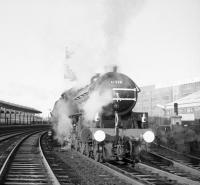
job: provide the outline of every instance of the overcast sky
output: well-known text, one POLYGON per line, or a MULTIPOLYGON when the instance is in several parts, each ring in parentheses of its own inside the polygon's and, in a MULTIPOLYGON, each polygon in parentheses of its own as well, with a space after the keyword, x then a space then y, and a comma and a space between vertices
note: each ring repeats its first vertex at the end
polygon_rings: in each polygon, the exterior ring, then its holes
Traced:
POLYGON ((73 84, 64 78, 66 64, 74 72, 79 81, 86 81, 96 72, 103 71, 105 65, 110 65, 115 64, 119 66, 119 71, 128 75, 140 86, 154 84, 159 86, 163 86, 195 79, 200 79, 200 0, 168 0, 164 1, 154 0, 84 0, 36 0, 32 1, 28 0, 0 0, 0 99, 7 101, 37 108, 45 112, 49 111, 62 92, 73 84), (66 60, 66 55, 69 56, 66 60))

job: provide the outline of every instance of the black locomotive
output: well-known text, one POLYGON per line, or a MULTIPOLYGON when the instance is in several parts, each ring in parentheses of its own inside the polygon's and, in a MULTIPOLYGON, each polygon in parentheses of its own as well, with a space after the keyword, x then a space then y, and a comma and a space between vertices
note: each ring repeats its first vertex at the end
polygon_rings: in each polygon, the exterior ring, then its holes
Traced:
POLYGON ((115 72, 109 72, 102 75, 98 75, 92 78, 90 84, 83 88, 75 92, 71 99, 78 107, 77 111, 69 116, 71 118, 73 127, 71 134, 71 146, 76 150, 98 161, 111 160, 121 160, 126 158, 132 159, 134 161, 138 161, 139 155, 142 148, 145 144, 145 138, 147 142, 151 142, 154 136, 150 129, 146 128, 147 118, 147 113, 134 113, 133 109, 137 102, 138 94, 140 91, 139 87, 127 76, 123 74, 115 72), (111 95, 111 100, 98 111, 92 120, 88 120, 86 116, 87 112, 83 109, 85 103, 90 99, 94 92, 98 92, 98 97, 105 96, 105 92, 109 92, 111 95))

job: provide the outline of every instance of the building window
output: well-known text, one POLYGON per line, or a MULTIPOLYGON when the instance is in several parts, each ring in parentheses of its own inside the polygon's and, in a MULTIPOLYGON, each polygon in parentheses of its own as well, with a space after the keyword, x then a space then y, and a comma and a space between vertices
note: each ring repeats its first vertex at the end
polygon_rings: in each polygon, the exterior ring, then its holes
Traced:
POLYGON ((165 96, 163 97, 162 98, 162 99, 167 101, 168 99, 169 101, 169 96, 165 96))
POLYGON ((188 108, 186 109, 187 113, 193 113, 193 108, 188 108))

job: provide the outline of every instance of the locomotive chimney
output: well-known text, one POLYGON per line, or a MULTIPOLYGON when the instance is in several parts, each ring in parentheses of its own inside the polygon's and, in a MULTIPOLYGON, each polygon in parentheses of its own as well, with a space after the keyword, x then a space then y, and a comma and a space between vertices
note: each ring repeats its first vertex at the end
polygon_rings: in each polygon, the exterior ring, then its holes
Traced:
POLYGON ((118 68, 118 66, 113 64, 108 64, 110 65, 106 65, 104 66, 105 72, 117 72, 118 68))
POLYGON ((117 65, 114 65, 113 68, 113 72, 117 72, 117 67, 118 69, 117 65))

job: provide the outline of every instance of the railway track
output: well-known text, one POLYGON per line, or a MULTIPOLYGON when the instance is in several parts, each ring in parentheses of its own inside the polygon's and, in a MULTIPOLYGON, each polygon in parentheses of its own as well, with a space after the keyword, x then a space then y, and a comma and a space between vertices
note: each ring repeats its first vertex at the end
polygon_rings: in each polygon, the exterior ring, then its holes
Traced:
MULTIPOLYGON (((44 134, 41 139, 41 147, 47 162, 52 170, 53 174, 54 173, 57 180, 61 185, 78 185, 82 184, 81 180, 78 176, 75 170, 74 170, 67 164, 62 161, 52 150, 52 148, 49 143, 48 140, 47 134, 44 134)), ((69 158, 68 160, 74 160, 70 158, 69 158)))
POLYGON ((124 164, 114 161, 116 162, 113 162, 105 163, 105 165, 121 173, 126 175, 131 178, 137 181, 138 181, 139 184, 150 185, 182 185, 176 181, 166 177, 160 176, 159 173, 155 173, 146 168, 140 168, 136 165, 134 168, 131 164, 132 163, 124 163, 124 164))
MULTIPOLYGON (((2 133, 0 133, 0 138, 7 136, 7 135, 16 134, 16 132, 20 132, 20 130, 16 130, 18 131, 10 131, 2 133)), ((23 131, 22 129, 21 131, 23 131)))
POLYGON ((0 170, 0 184, 5 185, 3 184, 16 185, 21 185, 25 184, 28 185, 35 184, 42 185, 46 184, 50 185, 52 184, 56 184, 55 180, 50 171, 49 172, 50 168, 46 168, 43 161, 44 157, 45 156, 41 156, 41 152, 39 146, 39 136, 42 134, 37 132, 31 133, 30 135, 30 133, 25 136, 19 141, 8 155, 2 166, 0 170))
POLYGON ((173 150, 160 145, 159 146, 155 144, 153 145, 155 146, 150 149, 156 154, 160 154, 158 155, 163 156, 169 159, 180 163, 192 168, 200 171, 200 158, 199 158, 195 156, 184 154, 180 152, 175 151, 173 150))
POLYGON ((200 185, 199 178, 200 177, 193 176, 190 174, 184 172, 179 169, 174 168, 172 163, 170 162, 172 161, 167 161, 163 160, 163 162, 158 162, 158 161, 159 160, 151 159, 157 161, 157 163, 155 162, 154 161, 154 165, 150 164, 146 165, 142 163, 140 163, 136 164, 134 168, 130 160, 130 162, 126 161, 126 163, 122 162, 118 162, 114 161, 110 162, 106 162, 105 164, 100 164, 95 162, 91 159, 90 159, 85 156, 84 156, 86 160, 90 160, 94 162, 97 165, 103 165, 102 168, 117 176, 121 179, 125 180, 128 183, 138 185, 143 185, 141 184, 148 185, 200 185))
POLYGON ((184 177, 193 181, 195 181, 200 182, 200 173, 199 173, 195 171, 194 173, 194 169, 185 169, 188 168, 183 165, 176 163, 172 160, 170 160, 154 153, 150 153, 152 152, 144 154, 143 155, 141 158, 143 163, 150 166, 161 170, 178 176, 183 177, 184 177))
MULTIPOLYGON (((16 129, 12 130, 14 129, 8 130, 10 129, 6 130, 7 129, 1 130, 0 135, 0 143, 3 141, 8 140, 9 140, 9 139, 21 134, 33 131, 34 130, 41 130, 41 128, 28 127, 24 128, 20 128, 14 127, 16 129)), ((45 129, 47 128, 42 128, 45 129)))
MULTIPOLYGON (((103 163, 102 164, 95 161, 77 152, 75 152, 79 155, 80 155, 85 158, 85 161, 90 161, 100 168, 105 169, 101 171, 107 171, 107 174, 113 174, 109 176, 106 178, 111 178, 116 179, 116 176, 123 181, 130 184, 139 185, 189 185, 199 185, 199 184, 186 178, 182 177, 169 173, 165 172, 161 170, 157 170, 157 169, 140 163, 133 167, 131 162, 125 162, 127 163, 121 162, 117 162, 115 161, 103 163)), ((98 171, 95 167, 92 168, 98 171)), ((124 184, 122 182, 118 184, 124 184)))
POLYGON ((69 150, 65 150, 59 151, 61 150, 56 147, 51 147, 48 142, 47 135, 44 135, 44 139, 42 139, 42 147, 43 145, 45 155, 55 175, 60 183, 61 184, 70 183, 70 182, 76 185, 104 185, 102 184, 109 185, 128 185, 135 184, 135 181, 129 179, 122 174, 122 178, 118 172, 107 167, 109 169, 106 169, 105 165, 99 163, 94 160, 83 155, 76 151, 68 149, 69 150))
MULTIPOLYGON (((163 162, 157 162, 160 160, 154 158, 153 160, 155 161, 154 165, 151 164, 147 165, 140 163, 133 167, 131 163, 128 160, 126 163, 114 162, 105 163, 101 164, 75 151, 65 152, 56 151, 58 152, 50 152, 50 159, 47 159, 53 164, 51 168, 60 168, 60 170, 54 171, 59 181, 65 181, 65 177, 63 180, 63 176, 60 172, 64 172, 66 169, 60 166, 66 167, 66 164, 63 165, 59 159, 56 163, 55 159, 57 154, 57 159, 59 158, 66 162, 77 169, 74 171, 78 172, 80 168, 80 173, 82 173, 78 175, 85 174, 81 177, 86 179, 84 179, 84 183, 85 182, 89 181, 89 185, 97 184, 101 184, 101 181, 106 182, 113 182, 109 184, 123 184, 146 185, 200 185, 197 179, 177 169, 174 171, 173 165, 171 161, 163 160, 163 162), (90 174, 88 174, 89 169, 93 169, 93 172, 89 172, 90 174), (62 178, 59 180, 59 176, 62 178), (76 165, 79 169, 75 167, 76 165)), ((47 142, 47 139, 43 140, 47 142)), ((49 145, 46 143, 46 147, 49 145)), ((46 152, 49 149, 45 149, 46 152)))
POLYGON ((41 141, 38 138, 40 134, 38 133, 23 139, 21 146, 16 147, 14 157, 9 158, 13 160, 9 164, 5 165, 5 171, 0 173, 1 180, 0 184, 20 185, 27 184, 37 184, 41 185, 48 184, 76 185, 83 184, 100 184, 103 182, 114 182, 112 184, 123 184, 146 185, 199 185, 199 182, 182 172, 172 172, 172 162, 170 161, 152 158, 148 160, 155 162, 149 166, 141 163, 137 164, 134 168, 128 161, 127 163, 113 162, 101 164, 76 152, 67 152, 53 151, 54 149, 49 146, 47 134, 43 135, 41 141), (69 165, 70 163, 78 165, 81 171, 84 165, 85 169, 84 177, 81 178, 77 169, 75 170, 69 165), (94 171, 89 173, 89 177, 86 173, 86 169, 94 171), (66 161, 65 157, 62 161, 62 156, 68 157, 66 161), (91 179, 91 177, 96 174, 96 178, 91 179), (43 151, 39 149, 41 144, 43 151), (80 159, 82 157, 85 159, 80 159), (45 158, 43 155, 44 152, 45 158))
POLYGON ((106 182, 113 182, 113 184, 123 184, 146 185, 200 185, 199 179, 195 176, 191 176, 191 174, 186 173, 183 171, 174 167, 172 161, 157 156, 153 158, 147 160, 154 161, 154 163, 148 164, 138 163, 134 168, 128 160, 126 163, 114 162, 107 163, 101 164, 75 151, 70 151, 70 150, 63 152, 54 150, 56 148, 49 147, 48 143, 47 134, 43 140, 43 145, 45 153, 50 164, 58 180, 61 184, 70 183, 78 184, 82 182, 76 181, 74 177, 74 174, 81 176, 85 184, 101 184, 101 181, 106 182), (70 165, 76 169, 74 173, 70 165), (93 168, 93 171, 88 170, 93 168), (69 173, 70 175, 65 176, 69 173), (68 177, 71 176, 71 179, 68 177))
MULTIPOLYGON (((154 147, 152 147, 150 152, 148 153, 155 158, 155 157, 158 158, 162 158, 162 159, 170 162, 171 164, 172 162, 171 168, 168 170, 172 170, 172 173, 177 173, 181 176, 185 176, 190 179, 193 180, 200 182, 200 158, 190 155, 178 152, 171 149, 167 148, 163 146, 156 146, 156 148, 154 143, 154 147)), ((152 159, 148 159, 148 161, 152 161, 152 159)), ((156 160, 155 161, 156 163, 156 160)))
POLYGON ((34 132, 32 131, 26 131, 28 132, 24 132, 13 134, 10 135, 10 134, 6 136, 0 140, 0 168, 1 168, 4 162, 9 154, 15 146, 20 140, 23 137, 28 134, 34 132))
POLYGON ((6 134, 0 137, 0 143, 2 143, 4 141, 14 138, 15 136, 19 136, 25 133, 23 130, 22 132, 14 133, 12 133, 6 134))
MULTIPOLYGON (((71 156, 72 155, 74 160, 76 161, 80 160, 79 157, 84 159, 85 160, 80 163, 84 164, 83 163, 89 168, 93 169, 93 173, 91 171, 91 177, 94 172, 95 173, 97 173, 96 178, 95 180, 91 180, 92 184, 97 184, 98 182, 98 178, 100 175, 102 179, 105 183, 107 179, 108 180, 109 180, 115 184, 123 184, 146 185, 184 185, 188 184, 182 182, 188 179, 183 179, 179 180, 175 179, 178 178, 170 177, 174 175, 169 173, 166 175, 160 175, 160 171, 156 172, 147 166, 141 165, 136 165, 136 167, 133 167, 131 163, 110 162, 102 163, 97 162, 94 160, 83 155, 78 152, 74 151, 73 150, 71 156)), ((64 156, 70 155, 66 152, 64 156)), ((72 163, 73 166, 78 165, 73 163, 72 163)), ((85 173, 85 177, 89 177, 85 173)), ((65 159, 64 157, 62 158, 65 159)))
POLYGON ((183 172, 178 173, 174 173, 174 171, 167 171, 167 170, 163 168, 163 169, 152 167, 152 165, 146 165, 142 163, 137 163, 134 168, 130 163, 126 161, 126 163, 113 161, 113 162, 106 163, 107 166, 121 173, 126 175, 131 178, 132 178, 143 184, 154 185, 200 185, 200 183, 197 178, 192 179, 190 175, 186 174, 183 172))
POLYGON ((142 184, 135 180, 109 167, 102 163, 97 162, 94 160, 76 151, 72 151, 71 154, 67 154, 73 156, 74 159, 79 162, 75 164, 73 162, 72 165, 79 165, 77 166, 84 168, 81 170, 82 178, 85 178, 85 182, 90 182, 87 184, 92 185, 94 184, 97 185, 107 184, 112 185, 142 185, 142 184))

